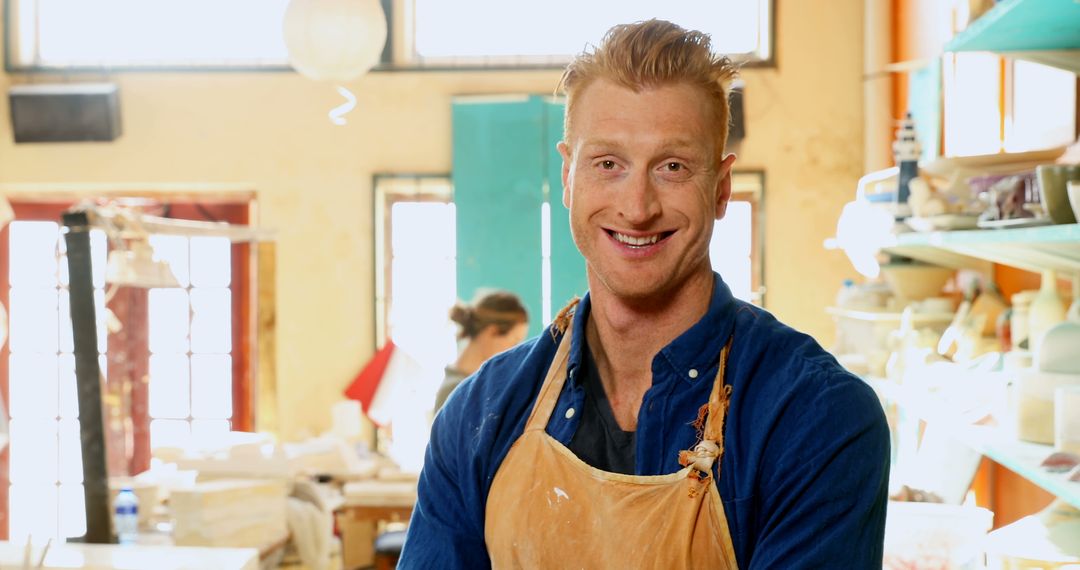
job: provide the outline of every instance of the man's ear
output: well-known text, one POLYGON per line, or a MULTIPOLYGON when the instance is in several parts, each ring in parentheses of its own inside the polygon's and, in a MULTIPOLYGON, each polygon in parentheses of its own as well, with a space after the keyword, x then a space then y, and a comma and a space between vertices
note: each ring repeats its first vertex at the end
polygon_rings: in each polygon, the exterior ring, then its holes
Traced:
POLYGON ((726 212, 726 208, 731 198, 731 170, 736 158, 735 154, 728 154, 721 163, 719 169, 720 176, 717 185, 715 219, 719 220, 723 218, 726 212))
POLYGON ((564 141, 560 141, 557 145, 557 149, 561 156, 563 161, 561 173, 563 191, 562 200, 564 207, 570 209, 570 186, 568 182, 569 169, 571 160, 570 150, 568 144, 564 141))

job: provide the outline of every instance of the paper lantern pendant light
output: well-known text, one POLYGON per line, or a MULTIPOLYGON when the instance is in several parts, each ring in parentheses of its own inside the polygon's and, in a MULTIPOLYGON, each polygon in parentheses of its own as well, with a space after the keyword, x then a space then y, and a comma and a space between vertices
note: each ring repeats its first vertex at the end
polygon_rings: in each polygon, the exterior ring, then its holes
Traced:
POLYGON ((311 79, 344 82, 360 77, 378 63, 387 37, 386 17, 379 0, 290 0, 284 19, 283 33, 291 64, 298 72, 311 79))

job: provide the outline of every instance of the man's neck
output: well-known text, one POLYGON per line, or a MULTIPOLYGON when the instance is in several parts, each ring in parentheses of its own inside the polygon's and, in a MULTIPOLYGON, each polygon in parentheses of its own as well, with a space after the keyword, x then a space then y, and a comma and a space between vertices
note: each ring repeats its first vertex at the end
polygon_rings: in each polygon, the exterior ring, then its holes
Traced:
POLYGON ((624 300, 616 297, 590 278, 590 313, 586 329, 588 345, 595 359, 607 397, 621 427, 627 431, 636 428, 637 412, 644 394, 652 384, 652 362, 657 353, 704 316, 708 309, 712 294, 713 277, 710 271, 693 276, 680 286, 678 291, 667 293, 653 300, 624 300))

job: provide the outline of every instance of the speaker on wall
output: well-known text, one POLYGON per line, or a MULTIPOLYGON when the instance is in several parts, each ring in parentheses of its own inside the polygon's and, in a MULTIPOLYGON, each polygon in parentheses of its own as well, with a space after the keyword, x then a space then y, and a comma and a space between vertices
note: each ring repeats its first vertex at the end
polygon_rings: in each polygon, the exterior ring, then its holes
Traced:
POLYGON ((67 83, 63 84, 34 84, 16 85, 9 88, 9 104, 15 143, 50 142, 113 141, 121 135, 121 129, 118 86, 114 84, 90 83, 67 83))

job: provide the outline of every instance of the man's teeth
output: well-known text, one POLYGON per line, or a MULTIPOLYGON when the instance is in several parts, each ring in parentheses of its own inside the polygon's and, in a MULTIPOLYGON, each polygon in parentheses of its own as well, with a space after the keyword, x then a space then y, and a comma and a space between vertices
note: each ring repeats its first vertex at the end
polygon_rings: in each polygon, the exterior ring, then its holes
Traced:
POLYGON ((620 242, 628 245, 637 246, 642 246, 654 244, 658 241, 660 237, 659 234, 655 234, 648 236, 636 237, 623 234, 617 232, 613 232, 615 239, 620 242))

